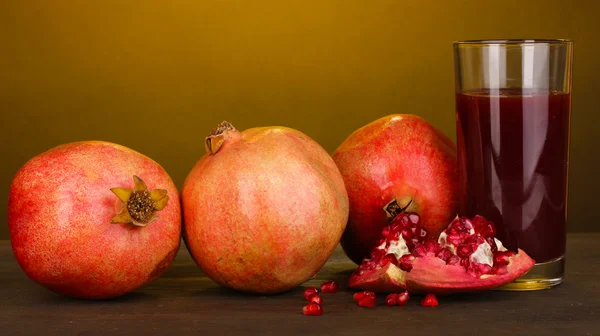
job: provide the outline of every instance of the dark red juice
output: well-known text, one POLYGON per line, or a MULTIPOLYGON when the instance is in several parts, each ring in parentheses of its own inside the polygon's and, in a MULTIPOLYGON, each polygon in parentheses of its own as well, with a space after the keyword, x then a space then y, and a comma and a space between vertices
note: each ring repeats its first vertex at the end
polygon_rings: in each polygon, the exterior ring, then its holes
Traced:
POLYGON ((545 262, 564 256, 565 244, 570 101, 570 95, 556 92, 503 89, 461 93, 456 96, 459 179, 461 186, 461 215, 471 216, 481 214, 494 222, 497 227, 497 236, 508 249, 521 248, 538 262, 545 262))

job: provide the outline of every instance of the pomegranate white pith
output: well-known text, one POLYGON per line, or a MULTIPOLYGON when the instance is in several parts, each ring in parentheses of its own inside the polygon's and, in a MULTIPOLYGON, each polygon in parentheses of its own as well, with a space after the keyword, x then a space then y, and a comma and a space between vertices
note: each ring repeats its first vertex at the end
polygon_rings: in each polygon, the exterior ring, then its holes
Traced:
POLYGON ((349 287, 364 289, 376 292, 396 292, 406 289, 412 293, 423 293, 446 294, 461 292, 474 292, 493 288, 509 283, 529 271, 535 262, 524 252, 520 250, 516 252, 506 250, 500 241, 495 238, 495 229, 494 224, 477 215, 471 220, 464 218, 456 218, 440 235, 437 241, 423 238, 417 214, 403 213, 397 217, 384 229, 378 246, 371 251, 370 258, 365 259, 349 279, 349 287), (405 244, 407 248, 397 248, 405 244))

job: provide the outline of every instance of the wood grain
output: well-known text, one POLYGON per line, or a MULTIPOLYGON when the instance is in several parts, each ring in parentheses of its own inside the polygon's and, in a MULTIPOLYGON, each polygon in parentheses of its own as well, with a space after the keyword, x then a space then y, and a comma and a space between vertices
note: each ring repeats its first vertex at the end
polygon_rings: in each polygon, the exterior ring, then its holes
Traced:
MULTIPOLYGON (((0 335, 40 335, 173 334, 211 335, 216 334, 259 334, 263 335, 300 334, 344 335, 365 334, 373 335, 414 334, 466 335, 471 334, 516 335, 592 335, 600 333, 600 287, 597 280, 600 275, 600 234, 570 234, 568 240, 567 279, 564 284, 551 290, 532 292, 511 292, 493 291, 477 294, 440 298, 440 306, 433 308, 420 307, 418 298, 414 296, 406 307, 387 307, 383 305, 383 295, 378 298, 378 306, 372 309, 360 308, 353 302, 351 291, 343 287, 338 294, 324 295, 324 316, 307 318, 300 313, 305 302, 301 295, 303 287, 276 296, 258 296, 239 293, 217 286, 196 267, 185 249, 181 250, 171 268, 158 280, 142 289, 118 299, 103 301, 85 301, 65 298, 48 291, 29 280, 15 262, 8 240, 0 243, 0 335)), ((343 286, 348 275, 355 267, 338 248, 317 277, 302 286, 318 285, 324 280, 337 279, 343 286)))

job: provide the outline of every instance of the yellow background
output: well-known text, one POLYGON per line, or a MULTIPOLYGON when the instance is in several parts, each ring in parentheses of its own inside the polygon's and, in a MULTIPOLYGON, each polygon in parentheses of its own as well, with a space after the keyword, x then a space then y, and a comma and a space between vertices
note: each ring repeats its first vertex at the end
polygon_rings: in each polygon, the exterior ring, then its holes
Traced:
MULTIPOLYGON (((305 132, 331 152, 353 130, 381 116, 393 113, 411 113, 421 115, 454 139, 454 118, 452 41, 460 39, 497 38, 574 38, 575 50, 570 184, 569 231, 598 230, 599 147, 600 43, 600 6, 597 1, 512 1, 357 1, 225 1, 139 1, 0 1, 0 138, 4 151, 0 167, 0 188, 4 194, 0 215, 6 219, 6 199, 13 174, 29 158, 58 144, 80 140, 93 139, 117 142, 144 153, 162 164, 180 187, 187 172, 203 153, 203 137, 220 121, 227 119, 241 129, 266 125, 285 125, 305 132)), ((0 225, 0 240, 8 237, 6 225, 0 225)))

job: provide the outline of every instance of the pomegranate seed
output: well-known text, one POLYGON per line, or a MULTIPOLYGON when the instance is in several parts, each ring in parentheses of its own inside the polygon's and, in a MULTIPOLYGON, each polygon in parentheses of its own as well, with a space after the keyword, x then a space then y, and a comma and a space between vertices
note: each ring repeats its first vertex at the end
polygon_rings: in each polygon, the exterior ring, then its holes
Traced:
POLYGON ((402 237, 405 241, 408 240, 412 239, 414 235, 413 234, 410 230, 404 230, 401 232, 402 236, 402 237))
POLYGON ((390 294, 386 297, 385 302, 387 306, 393 306, 397 305, 398 294, 391 293, 393 294, 390 294))
POLYGON ((462 230, 469 232, 472 228, 473 230, 473 225, 471 221, 468 218, 464 217, 462 218, 461 219, 461 223, 462 230))
POLYGON ((414 249, 413 254, 418 257, 424 257, 427 255, 427 251, 425 247, 426 246, 420 245, 414 249))
POLYGON ((484 275, 485 274, 491 274, 493 271, 493 267, 486 264, 477 264, 478 269, 480 274, 484 275))
POLYGON ((386 250, 380 249, 376 249, 371 252, 370 257, 371 260, 378 260, 384 255, 385 251, 386 250))
POLYGON ((499 250, 497 250, 497 246, 495 241, 493 237, 487 237, 486 240, 490 246, 491 248, 492 253, 496 254, 495 253, 499 250))
POLYGON ((410 225, 410 221, 408 217, 408 216, 403 215, 405 216, 400 216, 400 222, 399 224, 403 227, 408 227, 410 225))
POLYGON ((467 258, 474 252, 473 245, 470 245, 462 244, 457 247, 457 255, 461 258, 467 258))
POLYGON ((403 306, 407 303, 409 299, 409 295, 408 291, 404 291, 406 292, 400 293, 397 296, 397 303, 399 306, 403 306))
POLYGON ((448 265, 456 265, 461 263, 461 259, 457 256, 453 254, 447 262, 448 265))
POLYGON ((399 261, 399 268, 403 270, 408 272, 408 271, 412 270, 412 264, 415 258, 415 257, 409 254, 405 254, 407 255, 403 255, 398 261, 399 261))
POLYGON ((437 242, 433 240, 427 240, 424 244, 425 249, 429 252, 434 253, 434 254, 441 250, 441 245, 437 242))
POLYGON ((447 263, 453 255, 451 251, 447 248, 444 248, 437 252, 436 257, 443 260, 447 263))
POLYGON ((303 295, 303 296, 307 301, 311 295, 319 292, 318 291, 315 287, 308 287, 304 290, 303 295))
POLYGON ((314 303, 320 305, 322 305, 322 299, 319 295, 318 293, 314 293, 309 296, 308 300, 310 303, 314 303))
POLYGON ((510 262, 510 257, 514 257, 515 253, 511 251, 498 251, 494 256, 494 265, 506 265, 510 262))
POLYGON ((415 213, 412 213, 408 216, 410 220, 413 224, 419 224, 420 220, 420 219, 419 215, 415 213))
POLYGON ((321 292, 326 293, 334 293, 338 292, 339 287, 336 281, 329 281, 322 284, 320 290, 321 288, 321 292))
POLYGON ((387 239, 388 243, 390 241, 397 241, 399 238, 401 234, 401 232, 399 231, 393 231, 388 235, 387 239))
POLYGON ((366 296, 371 296, 375 297, 375 293, 370 291, 361 291, 363 292, 358 292, 354 293, 353 297, 355 301, 359 301, 362 299, 366 296))
POLYGON ((427 235, 427 231, 425 229, 421 228, 420 229, 417 235, 419 237, 422 239, 424 239, 427 235))
POLYGON ((364 269, 367 270, 371 270, 375 269, 377 265, 379 260, 377 259, 373 259, 365 263, 364 264, 364 269))
POLYGON ((365 295, 363 298, 358 301, 358 305, 362 307, 364 307, 371 308, 375 306, 376 302, 376 297, 374 296, 369 295, 365 295))
POLYGON ((475 215, 472 219, 472 223, 475 231, 476 233, 481 234, 485 229, 488 224, 488 221, 483 217, 479 215, 475 215))
POLYGON ((311 303, 303 307, 303 314, 307 316, 318 316, 322 315, 323 311, 322 307, 320 305, 313 303, 311 303))
POLYGON ((390 226, 387 226, 383 229, 382 234, 383 237, 387 237, 389 235, 391 228, 390 226))
POLYGON ((423 299, 420 304, 424 307, 434 307, 439 305, 438 301, 435 295, 431 294, 427 294, 423 299))

